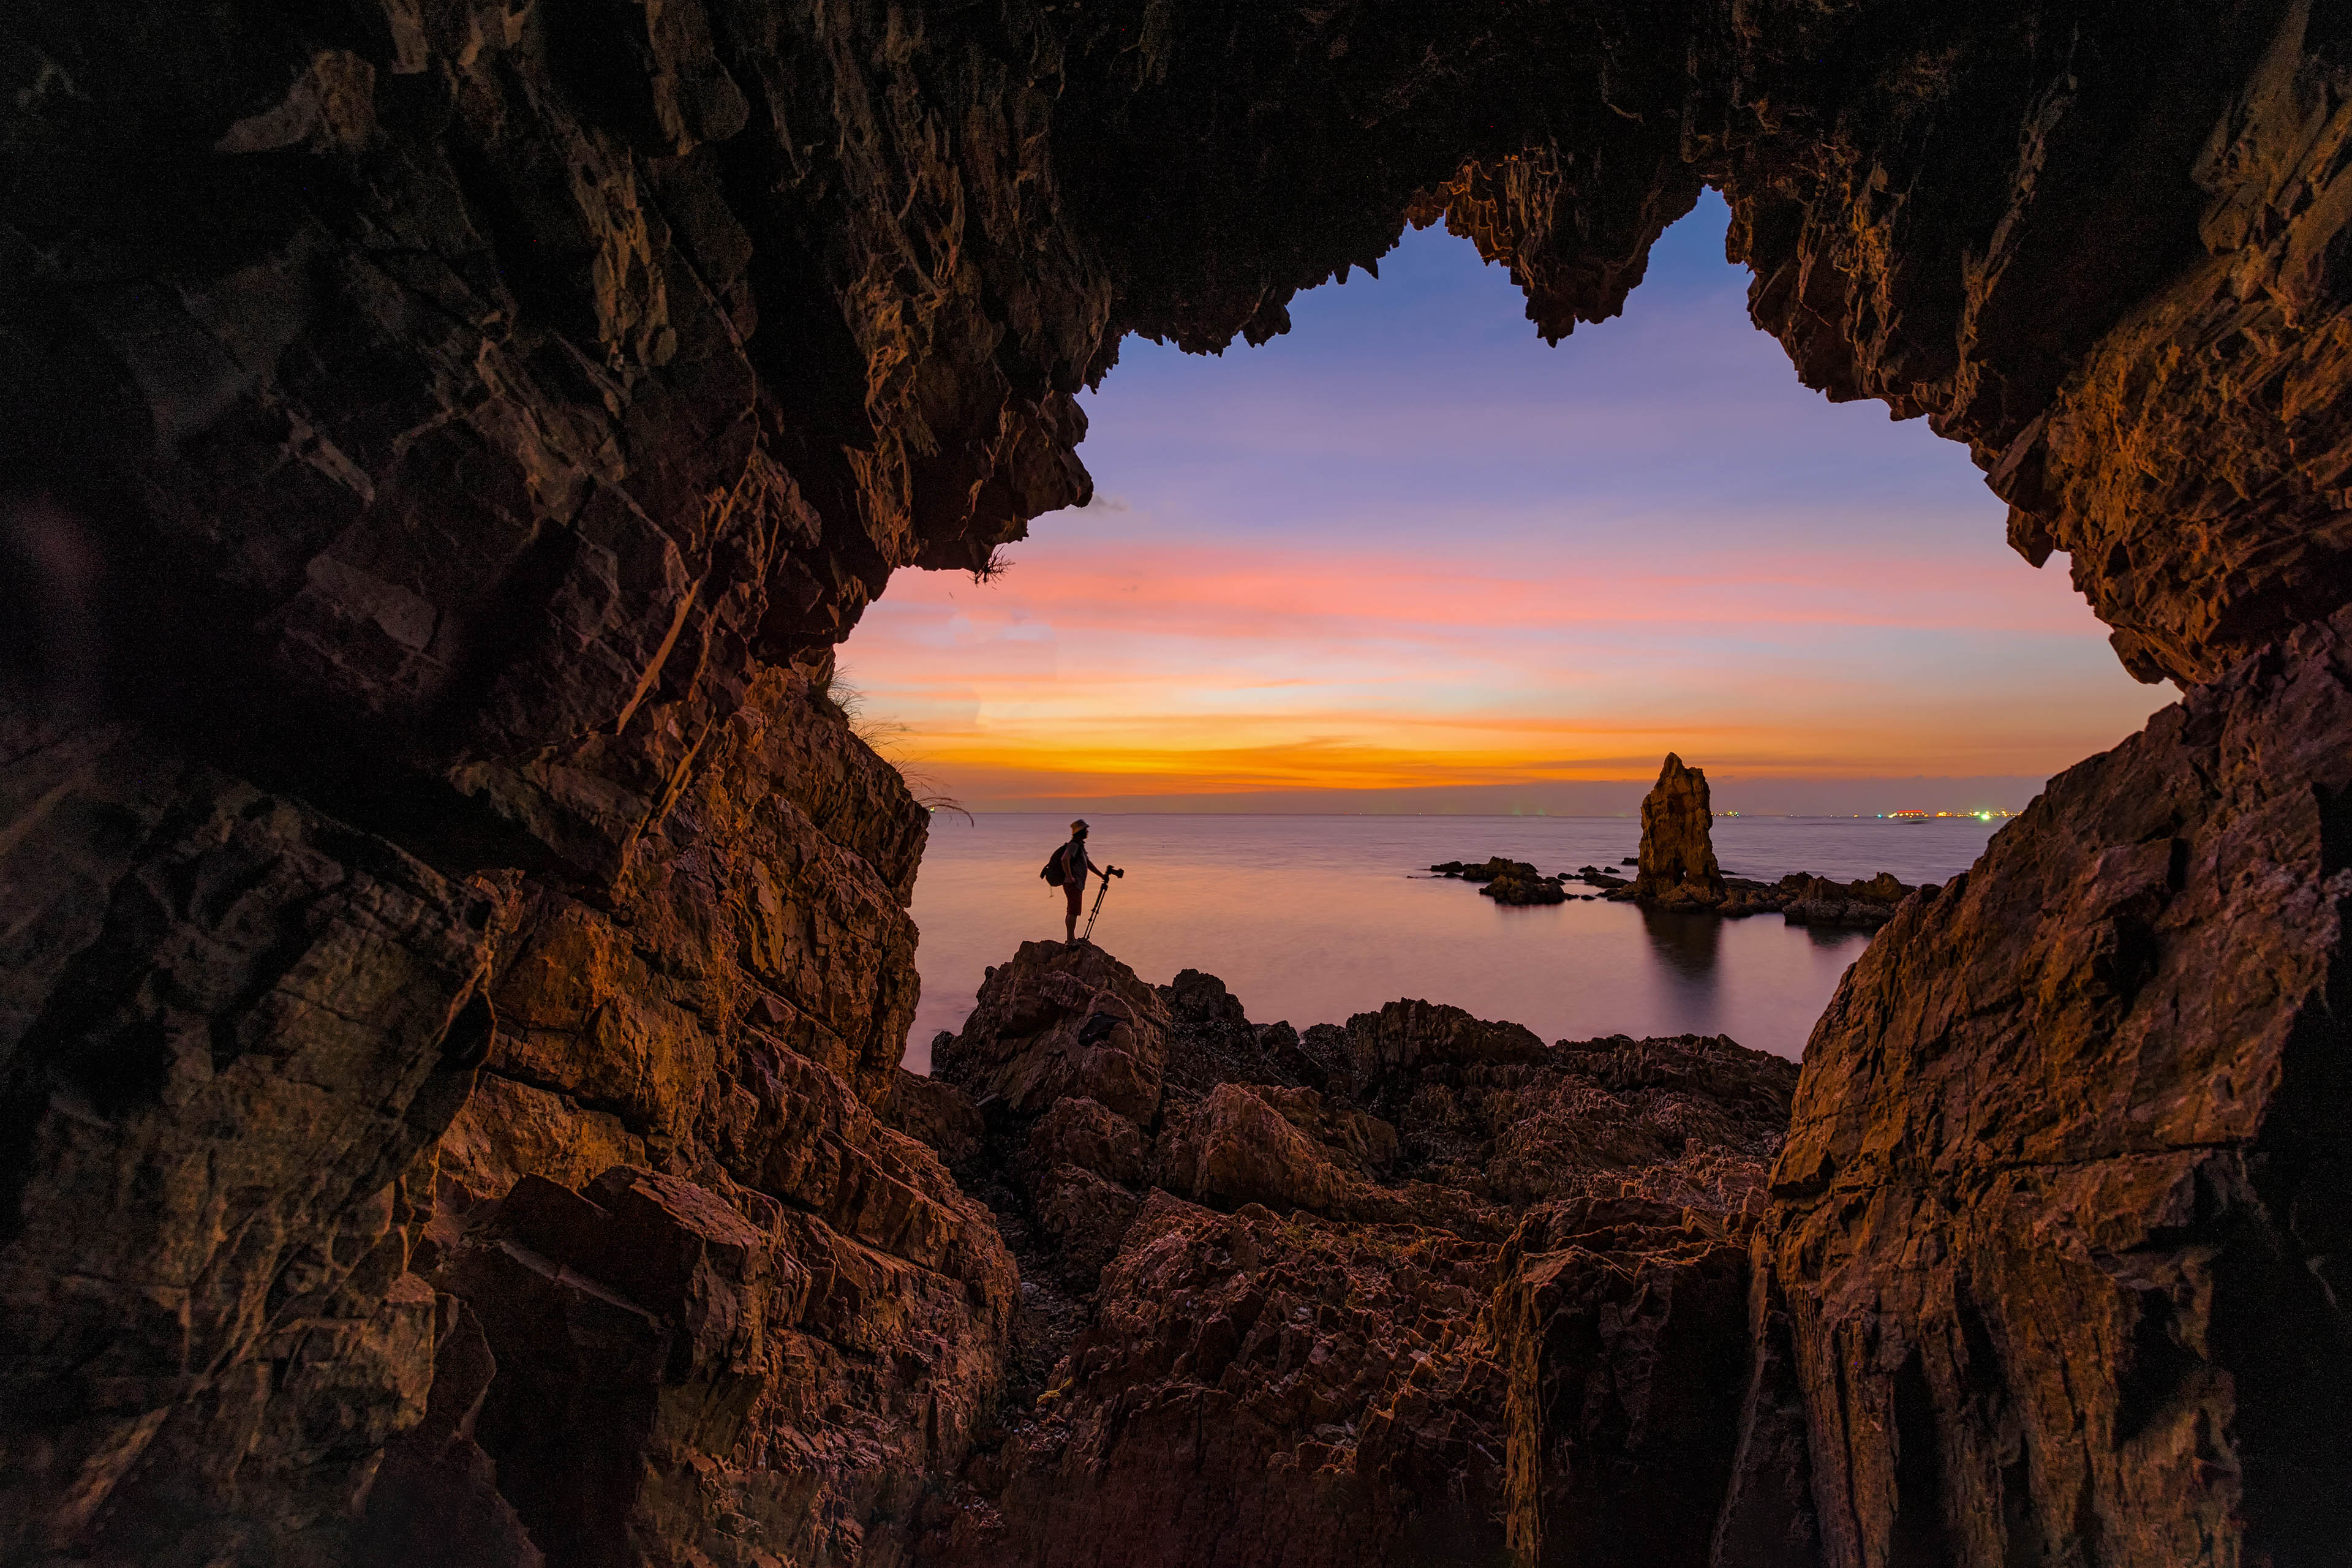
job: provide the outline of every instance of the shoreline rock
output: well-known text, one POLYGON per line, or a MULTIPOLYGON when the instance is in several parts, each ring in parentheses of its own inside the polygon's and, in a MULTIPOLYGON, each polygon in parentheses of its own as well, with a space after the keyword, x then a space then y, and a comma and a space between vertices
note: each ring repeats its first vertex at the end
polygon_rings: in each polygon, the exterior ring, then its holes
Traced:
MULTIPOLYGON (((1131 1561, 1121 1543, 1152 1542, 1154 1563, 1220 1561, 1218 1543, 1245 1539, 1262 1568, 1493 1560, 1569 1530, 1646 1544, 1581 1558, 1601 1565, 1699 1559, 1733 1472, 1737 1411, 1748 1378, 1748 1249, 1798 1075, 1795 1064, 1714 1037, 1557 1042, 1448 1006, 1405 999, 1336 1026, 1255 1025, 1217 978, 1188 970, 1168 987, 1148 987, 1098 949, 1033 942, 992 973, 967 1027, 935 1048, 942 1096, 971 1091, 988 1131, 979 1171, 1022 1271, 1028 1363, 1051 1369, 1009 1392, 999 1424, 927 1507, 919 1559, 950 1568, 1015 1562, 1039 1568, 1131 1561), (1121 1018, 1099 1046, 1158 1070, 1072 1072, 1092 1018, 1121 1018), (1083 1091, 1096 1082, 1157 1082, 1157 1098, 1111 1107, 1083 1091), (1004 1090, 1051 1083, 1059 1098, 1004 1090)), ((925 1125, 961 1123, 932 1108, 925 1125)))

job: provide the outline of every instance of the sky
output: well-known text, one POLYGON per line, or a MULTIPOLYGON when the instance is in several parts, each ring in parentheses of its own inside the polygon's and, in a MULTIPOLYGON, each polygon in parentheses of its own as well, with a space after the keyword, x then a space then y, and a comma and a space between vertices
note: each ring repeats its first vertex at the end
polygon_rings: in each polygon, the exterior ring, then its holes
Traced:
POLYGON ((2021 806, 2049 773, 2121 740, 2178 693, 2128 678, 2057 557, 2037 572, 2005 546, 2005 513, 1960 447, 1871 402, 1836 405, 1800 385, 1783 351, 1746 319, 1747 272, 1722 258, 1727 210, 1713 194, 1662 239, 1623 316, 1544 345, 1506 274, 1440 228, 1409 233, 1379 269, 1297 297, 1288 335, 1202 357, 1133 338, 1087 406, 1094 503, 1038 518, 1001 576, 900 571, 839 654, 866 727, 921 786, 975 809, 1608 812, 1631 808, 1669 750, 1709 772, 1718 809, 1831 812, 2021 806))

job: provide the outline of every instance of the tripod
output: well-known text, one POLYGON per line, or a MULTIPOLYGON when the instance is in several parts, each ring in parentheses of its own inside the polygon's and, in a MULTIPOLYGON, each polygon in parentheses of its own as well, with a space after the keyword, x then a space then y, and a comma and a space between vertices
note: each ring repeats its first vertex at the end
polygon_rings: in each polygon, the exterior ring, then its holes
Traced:
POLYGON ((1080 941, 1090 942, 1091 933, 1108 891, 1110 877, 1123 878, 1125 873, 1122 868, 1106 867, 1103 871, 1103 880, 1080 941))

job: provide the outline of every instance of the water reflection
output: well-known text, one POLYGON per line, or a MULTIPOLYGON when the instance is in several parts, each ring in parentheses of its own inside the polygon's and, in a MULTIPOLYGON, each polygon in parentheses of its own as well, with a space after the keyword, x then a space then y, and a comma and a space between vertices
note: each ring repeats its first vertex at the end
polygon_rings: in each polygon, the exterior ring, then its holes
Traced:
POLYGON ((1671 912, 1643 909, 1639 914, 1654 954, 1668 971, 1711 992, 1713 986, 1725 921, 1716 916, 1671 912))

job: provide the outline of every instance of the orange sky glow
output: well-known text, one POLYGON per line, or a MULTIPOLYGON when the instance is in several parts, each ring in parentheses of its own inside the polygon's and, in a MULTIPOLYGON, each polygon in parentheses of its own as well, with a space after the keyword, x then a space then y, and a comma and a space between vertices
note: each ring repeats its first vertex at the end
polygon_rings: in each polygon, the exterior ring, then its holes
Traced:
POLYGON ((1643 776, 1672 748, 1727 773, 1763 775, 2042 774, 2126 732, 2168 692, 2118 684, 2021 704, 2013 670, 1988 643, 2079 638, 2085 613, 2063 576, 1998 562, 1973 577, 1824 560, 1714 563, 1706 573, 1665 574, 1634 561, 1488 572, 1398 556, 1332 561, 1280 550, 1233 569, 1181 547, 1049 535, 1001 580, 982 584, 951 574, 902 574, 844 660, 846 680, 863 692, 886 750, 956 794, 1086 799, 1122 795, 1505 784, 1643 776), (1886 641, 1957 633, 1922 659, 1883 656, 1886 641), (1981 684, 1932 668, 1937 648, 1984 671, 1981 684))

